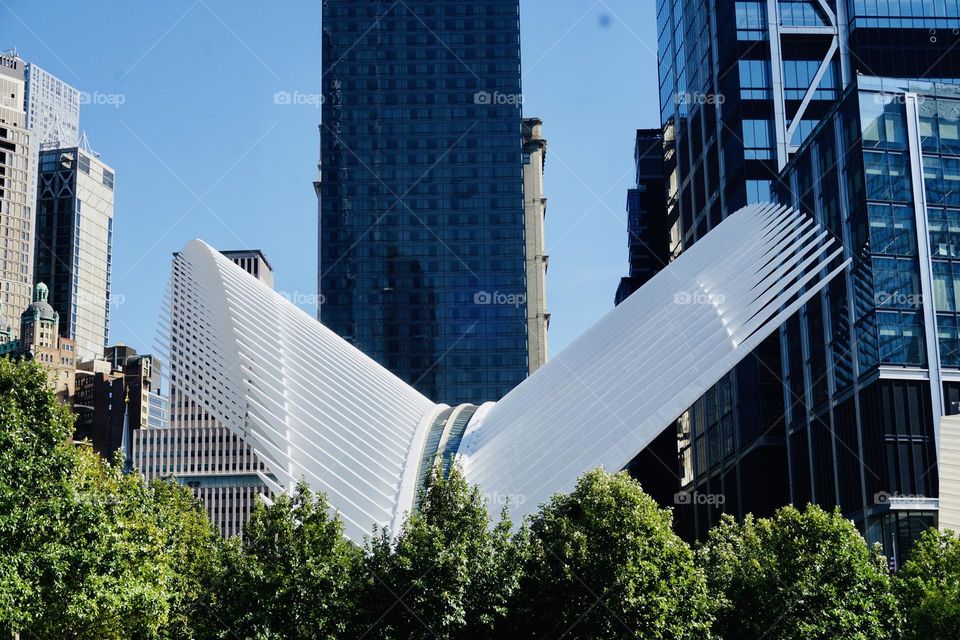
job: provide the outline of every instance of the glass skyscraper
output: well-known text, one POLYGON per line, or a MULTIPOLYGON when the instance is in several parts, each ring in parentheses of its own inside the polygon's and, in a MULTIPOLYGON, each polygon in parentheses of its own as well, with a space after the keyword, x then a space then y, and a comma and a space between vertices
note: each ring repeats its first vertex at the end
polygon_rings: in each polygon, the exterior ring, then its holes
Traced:
POLYGON ((960 412, 960 336, 957 319, 960 281, 960 85, 859 76, 787 166, 774 190, 778 201, 811 211, 842 240, 854 267, 790 320, 782 332, 785 377, 789 395, 787 421, 792 500, 801 503, 813 500, 828 507, 838 505, 861 524, 869 540, 883 543, 888 554, 902 560, 911 541, 925 528, 935 524, 938 492, 937 453, 941 415, 960 412))
MULTIPOLYGON (((661 113, 665 144, 667 216, 672 255, 680 254, 731 213, 745 204, 784 196, 779 175, 792 161, 834 163, 837 159, 800 149, 822 120, 831 115, 844 91, 864 75, 950 81, 960 78, 960 4, 954 0, 941 2, 857 0, 657 0, 661 113)), ((833 471, 875 466, 844 458, 842 438, 869 439, 885 455, 902 450, 884 446, 886 429, 906 429, 904 421, 922 419, 923 426, 896 446, 923 451, 936 420, 933 396, 917 390, 920 381, 863 387, 886 367, 879 355, 881 337, 895 333, 901 353, 916 354, 922 317, 909 310, 884 310, 880 315, 831 316, 829 325, 817 309, 818 300, 791 321, 778 338, 767 341, 678 420, 681 485, 685 490, 724 498, 677 507, 677 517, 683 531, 691 537, 702 535, 722 512, 762 515, 787 502, 837 504, 857 520, 871 539, 881 539, 874 529, 883 508, 873 508, 868 488, 883 486, 888 493, 910 484, 861 479, 855 489, 833 471), (869 410, 836 421, 825 380, 857 389, 869 410), (840 358, 835 361, 810 343, 845 339, 857 358, 876 352, 872 364, 840 358), (840 325, 874 322, 876 333, 835 333, 840 325), (861 494, 853 503, 836 494, 840 487, 861 494), (797 434, 798 424, 827 426, 797 434), (856 431, 856 436, 836 430, 841 423, 856 431), (804 337, 796 326, 811 319, 804 337), (826 455, 835 456, 836 468, 824 462, 826 455), (797 366, 813 377, 800 380, 797 366)), ((826 198, 838 198, 846 180, 899 170, 886 155, 865 151, 861 169, 843 177, 825 169, 817 178, 825 181, 819 191, 826 198)), ((801 209, 824 216, 833 231, 844 227, 834 204, 818 205, 802 187, 801 209)), ((887 260, 870 262, 907 279, 903 255, 887 260)), ((886 464, 905 471, 908 453, 886 464)), ((935 496, 934 489, 920 487, 921 501, 935 496)), ((929 514, 930 503, 920 503, 917 514, 929 514)), ((913 520, 889 527, 913 527, 913 520)), ((835 293, 847 283, 830 285, 835 293)), ((884 544, 892 544, 888 526, 884 544)))
POLYGON ((432 399, 451 404, 497 400, 528 374, 519 21, 519 0, 405 0, 327 0, 323 12, 323 52, 319 256, 320 321, 432 399))
POLYGON ((34 280, 47 284, 51 293, 50 302, 60 315, 60 328, 62 335, 75 340, 78 360, 102 357, 109 337, 115 175, 113 170, 87 149, 73 147, 41 150, 37 203, 35 266, 34 280))

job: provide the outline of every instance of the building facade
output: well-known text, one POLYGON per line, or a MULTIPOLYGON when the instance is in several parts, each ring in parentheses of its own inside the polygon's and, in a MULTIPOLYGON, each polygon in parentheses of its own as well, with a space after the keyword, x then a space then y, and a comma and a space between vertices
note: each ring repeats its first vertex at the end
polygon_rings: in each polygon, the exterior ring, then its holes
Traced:
POLYGON ((639 129, 636 134, 634 159, 636 168, 635 175, 635 187, 628 190, 627 199, 628 265, 628 276, 622 277, 615 296, 615 304, 618 305, 644 284, 665 266, 669 259, 668 233, 666 219, 663 135, 661 129, 639 129))
POLYGON ((75 393, 75 384, 74 373, 77 361, 74 342, 70 339, 62 336, 59 327, 60 319, 59 315, 49 302, 49 291, 44 283, 38 283, 34 289, 34 300, 20 315, 18 338, 12 338, 12 332, 7 328, 0 332, 0 356, 37 361, 47 370, 50 385, 59 401, 65 404, 71 403, 75 393))
POLYGON ((87 149, 73 147, 58 149, 42 149, 40 156, 39 185, 37 196, 35 279, 49 284, 62 319, 60 328, 64 336, 76 341, 78 357, 82 359, 102 357, 109 338, 115 175, 113 170, 87 149))
MULTIPOLYGON (((265 467, 248 444, 235 433, 228 430, 215 416, 205 409, 201 397, 205 392, 194 383, 178 376, 184 358, 190 357, 181 341, 171 339, 168 353, 171 363, 169 399, 169 412, 164 416, 168 422, 162 431, 153 428, 132 432, 132 457, 135 467, 149 479, 160 477, 173 477, 190 487, 195 495, 203 504, 210 518, 225 537, 240 535, 252 512, 258 496, 271 497, 272 492, 265 482, 265 467)), ((262 250, 250 249, 220 252, 227 258, 269 289, 273 289, 274 275, 268 260, 262 250)), ((176 315, 184 305, 192 304, 194 299, 178 286, 171 290, 171 310, 176 315)))
POLYGON ((523 142, 526 261, 526 296, 528 339, 528 359, 529 373, 532 373, 546 362, 548 355, 548 334, 550 315, 547 310, 546 283, 548 260, 546 253, 544 228, 547 205, 543 183, 547 152, 547 142, 542 136, 542 121, 538 118, 524 118, 523 123, 523 142))
POLYGON ((255 249, 249 250, 227 250, 221 252, 248 273, 263 282, 270 288, 274 288, 274 274, 271 266, 263 252, 255 249))
POLYGON ((0 53, 0 149, 0 253, 0 299, 4 314, 0 323, 18 332, 20 325, 20 315, 31 303, 33 242, 33 213, 35 197, 31 190, 33 166, 31 159, 32 138, 27 126, 27 115, 23 109, 25 90, 25 70, 23 61, 15 56, 0 53))
POLYGON ((124 437, 141 429, 166 428, 166 399, 161 394, 161 365, 158 359, 149 354, 139 355, 134 348, 123 345, 116 345, 107 348, 101 357, 80 362, 76 365, 76 380, 73 407, 75 414, 75 439, 89 439, 94 450, 102 456, 108 459, 124 446, 124 437))
POLYGON ((80 135, 80 126, 79 122, 81 99, 81 93, 69 84, 33 63, 26 62, 25 67, 25 88, 24 107, 27 118, 27 126, 31 132, 36 153, 33 158, 38 159, 40 146, 46 144, 61 148, 67 148, 76 145, 80 135))
POLYGON ((225 538, 241 534, 260 495, 270 498, 271 494, 260 475, 267 475, 263 464, 248 445, 224 427, 177 427, 161 429, 141 429, 132 431, 132 455, 133 467, 143 474, 147 480, 171 478, 188 487, 203 504, 211 521, 225 538))
MULTIPOLYGON (((743 203, 770 200, 779 175, 820 121, 832 110, 844 89, 861 74, 948 80, 960 77, 960 59, 955 48, 960 36, 960 7, 955 3, 878 3, 865 0, 659 1, 657 6, 661 112, 667 179, 667 212, 672 256, 680 255, 743 203)), ((679 419, 681 489, 704 500, 678 506, 677 517, 682 532, 689 537, 701 537, 724 511, 740 516, 750 512, 761 516, 792 500, 803 502, 803 494, 795 493, 786 461, 794 450, 789 441, 787 413, 793 400, 781 378, 785 357, 798 357, 781 349, 780 339, 770 339, 679 419)))
POLYGON ((787 414, 791 499, 798 503, 813 501, 828 507, 837 505, 859 523, 870 542, 882 542, 887 553, 901 561, 912 540, 936 522, 939 496, 937 465, 941 418, 946 413, 960 413, 960 332, 957 319, 960 282, 960 85, 859 76, 790 162, 775 187, 775 196, 783 203, 809 209, 842 241, 854 267, 788 322, 781 332, 787 414))
POLYGON ((482 0, 467 3, 450 0, 414 0, 393 4, 376 0, 328 0, 323 11, 323 94, 321 146, 319 273, 320 321, 429 397, 451 404, 496 400, 522 381, 529 371, 525 222, 523 183, 519 0, 482 0))

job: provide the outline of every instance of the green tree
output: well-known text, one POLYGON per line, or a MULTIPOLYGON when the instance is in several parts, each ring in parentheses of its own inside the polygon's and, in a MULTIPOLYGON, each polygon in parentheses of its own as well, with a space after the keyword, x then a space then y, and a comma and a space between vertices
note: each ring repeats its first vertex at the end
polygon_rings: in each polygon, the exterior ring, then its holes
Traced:
POLYGON ((949 640, 960 639, 960 536, 951 531, 939 533, 934 529, 929 529, 914 543, 909 559, 895 578, 895 589, 906 618, 904 640, 924 640, 928 639, 949 640))
POLYGON ((383 530, 370 540, 357 577, 359 613, 352 635, 382 639, 434 638, 451 639, 492 638, 505 617, 511 593, 516 588, 520 566, 517 545, 511 544, 510 523, 503 518, 492 529, 485 499, 478 488, 467 483, 458 467, 454 465, 445 479, 438 466, 434 468, 420 497, 419 509, 408 518, 394 541, 383 530))
POLYGON ((172 640, 215 638, 217 630, 222 628, 222 623, 216 616, 219 593, 217 588, 223 572, 222 562, 224 542, 216 528, 211 524, 203 507, 188 488, 175 482, 156 480, 150 484, 151 516, 164 533, 164 546, 162 554, 171 570, 167 574, 166 584, 169 608, 165 623, 160 631, 160 637, 172 640))
POLYGON ((870 548, 850 521, 837 510, 831 513, 811 504, 802 512, 792 507, 781 508, 770 519, 755 519, 750 515, 739 525, 728 515, 710 532, 707 542, 698 551, 698 560, 706 571, 711 595, 719 605, 714 629, 720 637, 739 640, 766 639, 801 640, 869 640, 896 637, 900 629, 900 617, 884 558, 879 547, 870 548))
POLYGON ((582 476, 571 494, 556 495, 532 517, 529 529, 529 546, 510 621, 516 638, 586 638, 701 639, 710 637, 711 614, 704 575, 694 566, 692 549, 672 532, 670 511, 659 508, 626 473, 610 474, 597 469, 582 476))
POLYGON ((305 483, 300 483, 292 495, 281 494, 269 508, 258 504, 241 540, 237 538, 229 540, 224 553, 225 568, 218 585, 219 596, 214 615, 219 619, 219 638, 239 638, 331 639, 344 637, 351 614, 351 581, 353 565, 359 560, 360 549, 345 539, 342 523, 338 516, 332 516, 330 506, 322 494, 314 495, 305 483))
POLYGON ((124 475, 118 462, 109 465, 84 445, 73 446, 68 440, 72 432, 72 416, 48 389, 46 372, 36 363, 15 363, 0 358, 0 637, 20 632, 23 637, 56 638, 192 638, 187 619, 204 590, 196 580, 208 570, 200 560, 214 544, 202 513, 198 512, 185 489, 159 483, 148 487, 139 475, 124 475))

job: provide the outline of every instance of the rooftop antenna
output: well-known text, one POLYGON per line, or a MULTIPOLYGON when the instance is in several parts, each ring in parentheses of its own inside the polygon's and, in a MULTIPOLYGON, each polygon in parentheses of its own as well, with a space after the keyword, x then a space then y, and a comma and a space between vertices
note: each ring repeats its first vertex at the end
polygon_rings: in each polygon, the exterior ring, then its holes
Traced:
POLYGON ((81 132, 77 144, 79 148, 89 155, 99 158, 100 154, 94 151, 91 147, 86 131, 85 130, 81 132))

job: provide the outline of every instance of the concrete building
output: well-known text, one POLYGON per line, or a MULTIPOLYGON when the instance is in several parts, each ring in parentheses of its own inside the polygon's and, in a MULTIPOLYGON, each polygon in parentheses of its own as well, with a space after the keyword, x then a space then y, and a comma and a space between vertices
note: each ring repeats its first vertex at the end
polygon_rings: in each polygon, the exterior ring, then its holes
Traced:
POLYGON ((0 299, 4 312, 1 324, 12 327, 15 333, 19 331, 21 312, 31 304, 31 286, 33 282, 32 260, 34 239, 33 234, 33 211, 35 196, 31 189, 31 175, 34 169, 31 159, 32 138, 27 126, 27 115, 23 109, 25 90, 25 71, 23 61, 13 55, 0 54, 0 299))
POLYGON ((240 535, 249 519, 256 501, 261 495, 269 499, 271 494, 261 476, 269 477, 263 464, 253 452, 252 448, 225 427, 183 427, 163 429, 139 429, 132 432, 132 459, 134 468, 140 471, 148 481, 157 478, 171 478, 191 488, 194 495, 203 503, 211 520, 225 537, 240 535))
POLYGON ((68 148, 43 148, 40 154, 39 187, 37 197, 35 279, 49 284, 56 305, 61 314, 61 332, 76 342, 78 357, 85 359, 101 357, 108 343, 109 333, 115 172, 86 147, 77 146, 68 148))
POLYGON ((528 371, 532 373, 546 362, 548 355, 547 341, 550 318, 547 308, 546 281, 548 258, 546 254, 544 229, 547 203, 543 182, 547 151, 547 142, 541 135, 542 121, 538 118, 524 118, 523 123, 523 139, 524 211, 526 247, 526 296, 528 339, 528 371))
POLYGON ((952 415, 943 417, 941 424, 940 456, 939 473, 939 515, 938 524, 941 531, 949 530, 960 532, 960 415, 952 415))
POLYGON ((102 357, 81 362, 76 365, 76 385, 73 407, 77 417, 75 423, 75 439, 89 439, 95 451, 107 459, 123 446, 124 425, 128 424, 131 432, 151 428, 166 428, 166 399, 161 396, 161 364, 153 355, 140 355, 133 349, 124 345, 108 347, 102 357))
POLYGON ((266 257, 261 250, 254 249, 248 250, 226 250, 221 252, 248 273, 252 275, 270 288, 274 288, 274 276, 272 268, 266 257))
POLYGON ((52 145, 57 148, 67 148, 76 145, 80 136, 80 108, 82 96, 80 91, 34 63, 25 62, 25 92, 24 107, 27 117, 27 127, 31 132, 36 154, 32 156, 35 161, 38 157, 41 145, 52 145))

